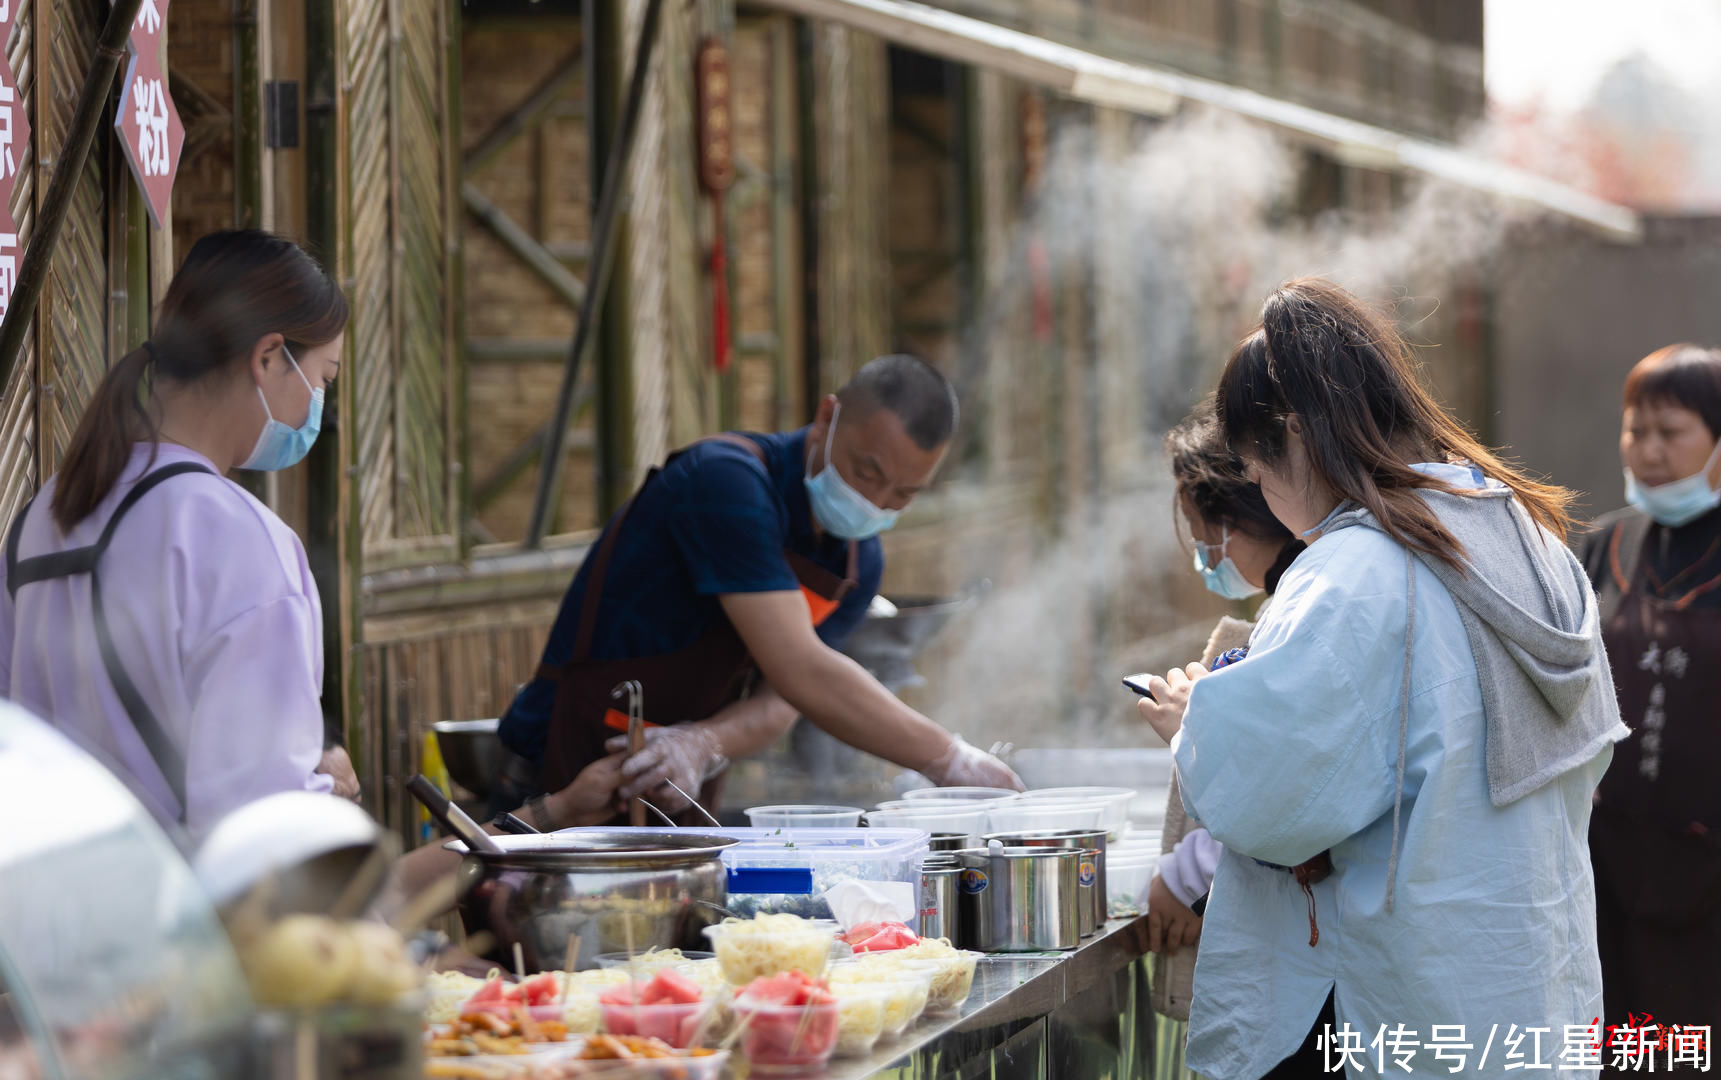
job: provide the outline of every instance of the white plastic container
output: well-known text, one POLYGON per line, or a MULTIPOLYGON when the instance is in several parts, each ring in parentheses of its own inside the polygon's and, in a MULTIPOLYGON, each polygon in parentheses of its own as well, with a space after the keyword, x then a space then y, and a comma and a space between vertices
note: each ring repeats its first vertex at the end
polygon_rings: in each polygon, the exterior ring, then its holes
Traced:
POLYGON ((1120 854, 1114 857, 1108 852, 1106 871, 1108 884, 1107 913, 1110 918, 1137 916, 1146 913, 1148 889, 1158 865, 1158 856, 1120 854))
POLYGON ((1018 797, 1018 793, 1009 789, 985 787, 933 787, 912 790, 905 793, 903 799, 908 801, 929 800, 938 801, 971 800, 1014 799, 1018 797))
POLYGON ((762 829, 793 828, 858 828, 863 809, 855 807, 824 805, 774 805, 747 809, 746 814, 752 827, 762 829))
POLYGON ((988 832, 995 833, 1052 830, 1100 829, 1104 827, 1102 820, 1106 807, 1100 802, 1073 803, 1016 801, 1009 804, 989 809, 987 813, 989 823, 988 832))
POLYGON ((824 920, 807 920, 791 930, 750 920, 737 920, 709 926, 702 931, 711 940, 715 954, 725 976, 732 985, 744 986, 756 979, 798 970, 812 978, 821 977, 832 958, 831 944, 838 933, 837 923, 824 920))
POLYGON ((1133 789, 1117 787, 1067 787, 1030 790, 1019 796, 1023 803, 1093 803, 1102 806, 1102 815, 1098 826, 1106 829, 1110 840, 1119 840, 1130 831, 1130 807, 1137 794, 1133 789))
POLYGON ((988 816, 985 810, 967 808, 967 804, 917 803, 895 808, 880 809, 866 813, 867 827, 922 829, 934 834, 964 834, 974 843, 985 833, 988 816))

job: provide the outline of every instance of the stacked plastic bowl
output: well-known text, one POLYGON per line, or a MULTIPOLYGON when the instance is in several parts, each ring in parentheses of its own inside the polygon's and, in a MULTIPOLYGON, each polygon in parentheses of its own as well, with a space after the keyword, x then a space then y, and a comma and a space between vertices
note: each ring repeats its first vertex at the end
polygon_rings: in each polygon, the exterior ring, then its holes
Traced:
POLYGON ((928 788, 907 792, 901 800, 883 803, 865 816, 869 827, 908 827, 925 829, 936 837, 962 835, 976 844, 987 833, 1105 829, 1110 842, 1122 841, 1130 831, 1129 807, 1136 794, 1132 789, 1098 786, 1038 789, 1022 793, 996 788, 928 788))

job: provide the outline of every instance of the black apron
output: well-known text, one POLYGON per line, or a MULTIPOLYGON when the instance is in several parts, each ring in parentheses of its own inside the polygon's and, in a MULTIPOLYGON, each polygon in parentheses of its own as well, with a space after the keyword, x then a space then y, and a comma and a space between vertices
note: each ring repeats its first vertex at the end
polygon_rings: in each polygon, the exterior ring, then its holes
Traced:
MULTIPOLYGON (((595 551, 585 588, 573 652, 566 664, 540 667, 537 676, 557 684, 540 779, 543 792, 561 791, 586 766, 607 755, 605 740, 627 731, 625 715, 617 711, 610 691, 620 683, 637 679, 644 689, 645 716, 649 725, 668 725, 704 720, 746 695, 756 670, 743 640, 726 617, 718 617, 694 644, 672 653, 619 660, 595 660, 590 655, 610 561, 630 510, 639 497, 638 492, 618 516, 595 551)), ((815 627, 830 616, 857 581, 858 543, 849 542, 847 576, 838 576, 795 552, 784 552, 805 596, 815 627)), ((744 448, 764 464, 764 451, 750 438, 726 434, 699 441, 724 441, 744 448)), ((718 800, 721 775, 703 788, 701 802, 710 810, 718 800)), ((654 468, 639 490, 643 493, 661 471, 654 468)))
POLYGON ((104 668, 121 704, 179 806, 178 819, 182 824, 186 815, 185 770, 183 755, 166 733, 125 670, 114 643, 103 603, 99 563, 120 523, 141 497, 165 480, 188 473, 216 474, 204 465, 186 462, 164 467, 140 479, 119 503, 97 540, 93 545, 19 560, 18 547, 23 525, 33 504, 33 498, 17 513, 6 543, 7 587, 15 603, 18 590, 24 585, 87 574, 90 578, 94 628, 104 668))
POLYGON ((1589 835, 1597 886, 1598 938, 1602 959, 1606 1024, 1625 1024, 1631 1014, 1642 1023, 1721 1026, 1721 775, 1721 611, 1691 608, 1693 600, 1721 586, 1721 577, 1692 583, 1677 597, 1658 597, 1651 586, 1643 551, 1650 524, 1645 518, 1618 523, 1609 536, 1603 594, 1604 637, 1624 719, 1635 735, 1616 745, 1613 760, 1601 783, 1589 835))

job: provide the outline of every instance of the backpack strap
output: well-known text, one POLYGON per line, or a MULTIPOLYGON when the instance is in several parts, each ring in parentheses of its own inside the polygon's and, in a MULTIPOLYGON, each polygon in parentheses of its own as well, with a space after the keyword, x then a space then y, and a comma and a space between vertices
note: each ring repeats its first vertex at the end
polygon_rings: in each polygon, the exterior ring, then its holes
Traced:
POLYGON ((19 561, 18 556, 19 538, 33 499, 17 514, 7 541, 8 587, 14 598, 20 585, 88 573, 90 579, 94 629, 105 671, 115 692, 139 736, 179 804, 181 822, 186 815, 185 768, 183 757, 129 676, 119 656, 105 611, 98 564, 113 538, 118 525, 141 498, 165 480, 189 473, 216 474, 204 465, 186 462, 164 467, 140 479, 122 499, 94 544, 19 561))

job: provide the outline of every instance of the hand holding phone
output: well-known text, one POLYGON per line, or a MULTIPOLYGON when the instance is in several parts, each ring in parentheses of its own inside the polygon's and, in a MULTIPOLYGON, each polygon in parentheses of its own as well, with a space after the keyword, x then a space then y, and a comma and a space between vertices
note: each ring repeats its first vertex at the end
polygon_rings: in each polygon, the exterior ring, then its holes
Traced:
POLYGON ((1125 677, 1121 680, 1124 686, 1139 696, 1144 697, 1150 700, 1157 701, 1157 699, 1150 689, 1150 680, 1154 677, 1152 673, 1140 673, 1125 677))

